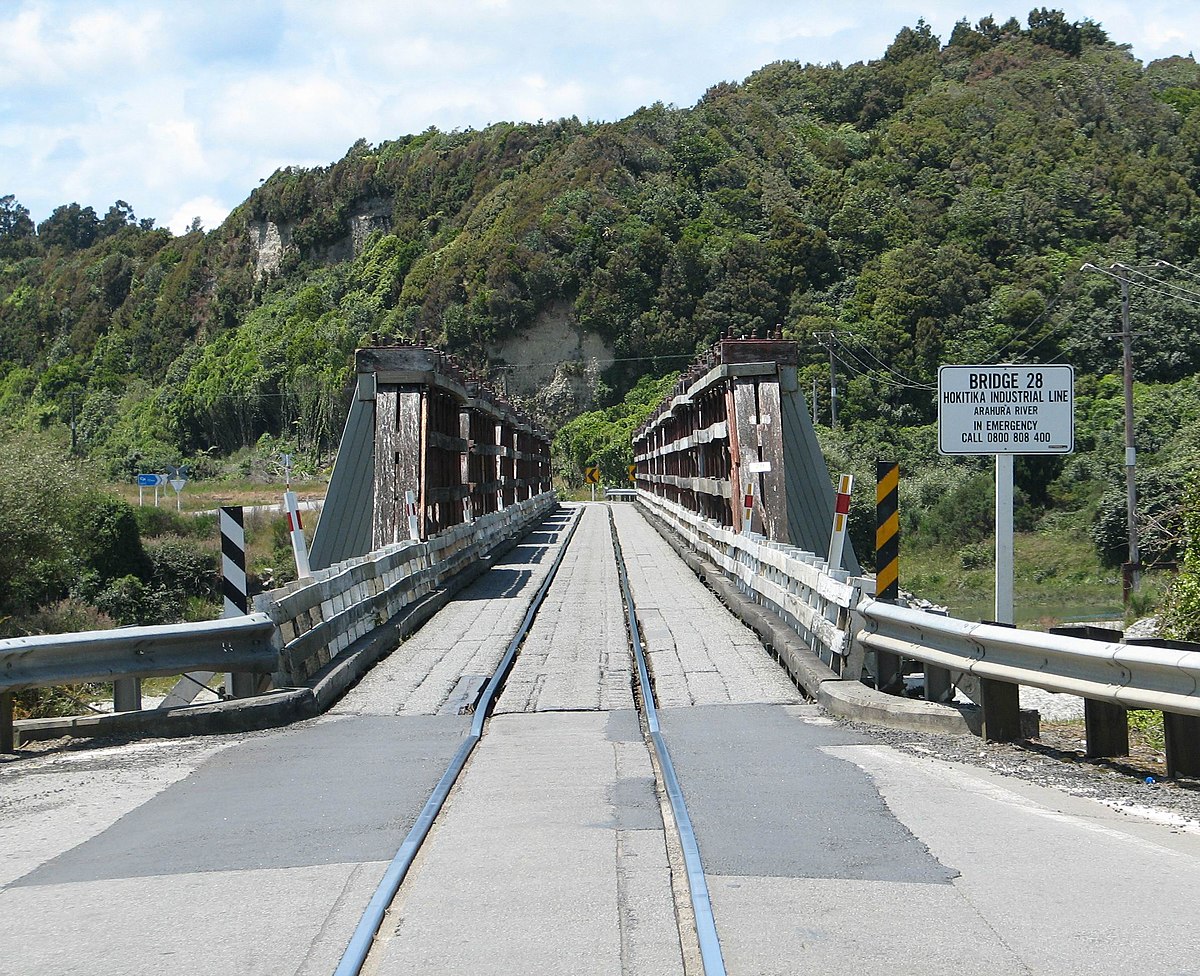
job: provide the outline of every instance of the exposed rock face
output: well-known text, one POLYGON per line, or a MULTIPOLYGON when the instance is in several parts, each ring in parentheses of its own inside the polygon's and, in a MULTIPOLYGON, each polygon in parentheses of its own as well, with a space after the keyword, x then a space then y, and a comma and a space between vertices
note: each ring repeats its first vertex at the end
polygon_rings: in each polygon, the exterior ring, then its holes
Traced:
POLYGON ((260 280, 267 276, 277 274, 281 266, 284 254, 292 246, 292 229, 290 224, 285 222, 278 224, 266 220, 251 222, 249 226, 251 242, 255 249, 257 259, 255 277, 260 280))
MULTIPOLYGON (((385 197, 375 197, 359 202, 349 216, 349 232, 346 237, 316 251, 312 257, 327 264, 350 260, 360 253, 368 237, 375 231, 387 232, 391 226, 392 201, 385 197)), ((257 256, 256 279, 279 273, 285 253, 293 247, 291 224, 286 222, 276 223, 264 220, 250 222, 249 233, 257 256)))
POLYGON ((507 339, 490 351, 493 364, 510 367, 505 372, 505 382, 510 393, 527 404, 540 420, 552 429, 579 413, 595 407, 600 383, 600 373, 612 361, 613 351, 599 335, 581 330, 568 304, 563 303, 542 314, 531 328, 507 339))
POLYGON ((352 252, 355 256, 360 253, 369 235, 376 230, 386 233, 391 229, 392 207, 392 199, 385 197, 376 197, 358 202, 350 217, 350 240, 352 252))

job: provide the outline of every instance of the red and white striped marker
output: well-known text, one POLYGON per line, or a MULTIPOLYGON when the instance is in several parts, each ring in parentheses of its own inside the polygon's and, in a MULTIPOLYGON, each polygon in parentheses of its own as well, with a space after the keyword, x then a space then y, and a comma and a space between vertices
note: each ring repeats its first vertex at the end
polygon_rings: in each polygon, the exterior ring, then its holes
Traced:
POLYGON ((844 474, 839 477, 839 486, 836 497, 832 533, 830 542, 828 563, 831 570, 840 570, 842 566, 842 560, 853 486, 853 475, 844 474))
POLYGON ((311 577, 311 573, 307 543, 304 536, 302 523, 296 494, 290 490, 285 492, 284 499, 287 512, 287 523, 297 569, 297 578, 301 579, 311 577))
POLYGON ((743 534, 749 536, 751 532, 751 528, 753 511, 753 481, 746 484, 744 495, 743 534))

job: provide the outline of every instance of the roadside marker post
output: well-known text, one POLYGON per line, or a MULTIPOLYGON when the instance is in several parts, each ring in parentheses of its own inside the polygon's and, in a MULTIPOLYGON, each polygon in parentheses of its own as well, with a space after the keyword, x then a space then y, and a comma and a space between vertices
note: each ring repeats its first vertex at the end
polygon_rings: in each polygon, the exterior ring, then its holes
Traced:
POLYGON ((899 464, 888 461, 877 461, 876 468, 877 479, 876 502, 876 599, 895 601, 899 598, 899 552, 900 532, 898 506, 899 464))
MULTIPOLYGON (((896 603, 899 599, 899 525, 898 498, 899 464, 888 461, 876 461, 876 599, 896 603)), ((875 676, 877 688, 892 693, 903 691, 903 665, 901 656, 883 651, 875 651, 875 676)))
MULTIPOLYGON (((248 590, 245 560, 244 510, 242 506, 229 506, 219 508, 219 525, 221 538, 223 618, 243 616, 248 612, 248 590)), ((225 692, 227 697, 236 698, 249 697, 255 693, 255 675, 248 673, 227 672, 225 676, 225 692)), ((206 684, 212 674, 199 671, 190 677, 199 685, 206 684)), ((192 699, 200 688, 191 689, 192 699)))
POLYGON ((834 516, 828 555, 828 562, 831 573, 835 573, 841 570, 854 479, 852 475, 844 474, 839 476, 839 486, 836 496, 834 516))
POLYGON ((307 543, 304 536, 303 527, 296 494, 289 490, 285 492, 284 499, 287 512, 288 528, 297 570, 298 579, 311 578, 311 573, 307 543))

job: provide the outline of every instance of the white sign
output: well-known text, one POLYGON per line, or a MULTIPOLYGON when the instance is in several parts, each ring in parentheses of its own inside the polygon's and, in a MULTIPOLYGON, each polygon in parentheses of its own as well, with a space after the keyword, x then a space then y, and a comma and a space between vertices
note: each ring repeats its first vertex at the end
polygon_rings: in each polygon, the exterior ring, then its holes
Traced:
POLYGON ((1029 365, 1025 366, 942 366, 939 370, 938 401, 938 450, 944 455, 1067 454, 1074 450, 1074 375, 1072 366, 1029 365))

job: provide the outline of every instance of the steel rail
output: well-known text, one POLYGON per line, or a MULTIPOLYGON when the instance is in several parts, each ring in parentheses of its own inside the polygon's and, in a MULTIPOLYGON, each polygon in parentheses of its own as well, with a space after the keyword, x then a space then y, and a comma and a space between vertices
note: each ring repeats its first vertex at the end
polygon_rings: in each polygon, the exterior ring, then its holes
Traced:
POLYGON ((484 724, 499 689, 512 666, 518 650, 539 610, 563 560, 582 516, 581 507, 573 520, 545 578, 531 601, 519 628, 508 645, 504 655, 483 691, 476 707, 469 735, 460 747, 434 789, 380 881, 359 922, 335 971, 333 976, 359 976, 390 904, 394 899, 421 846, 474 748, 482 737, 484 724))
POLYGON ((664 783, 678 832, 684 860, 703 968, 706 976, 723 976, 726 972, 711 903, 695 833, 665 739, 662 735, 652 686, 650 681, 633 598, 611 507, 609 511, 610 526, 621 587, 626 607, 630 640, 633 648, 648 728, 662 771, 664 783))

